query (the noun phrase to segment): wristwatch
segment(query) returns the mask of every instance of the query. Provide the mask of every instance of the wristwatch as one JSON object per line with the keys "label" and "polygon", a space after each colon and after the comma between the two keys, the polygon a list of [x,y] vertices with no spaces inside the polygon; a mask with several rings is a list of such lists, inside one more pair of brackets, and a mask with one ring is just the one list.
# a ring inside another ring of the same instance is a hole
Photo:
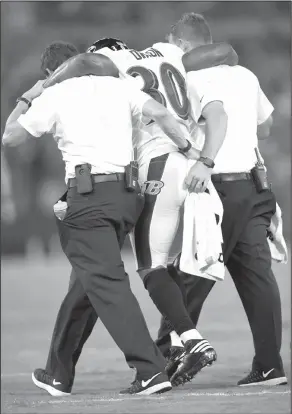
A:
{"label": "wristwatch", "polygon": [[206,167],[210,168],[214,168],[215,164],[213,160],[207,157],[201,157],[197,160],[203,163]]}
{"label": "wristwatch", "polygon": [[26,103],[28,106],[28,108],[30,108],[32,104],[27,98],[23,97],[18,97],[16,101],[17,103],[21,101]]}
{"label": "wristwatch", "polygon": [[186,154],[192,147],[192,145],[190,141],[188,139],[187,142],[187,146],[184,148],[179,148],[179,151],[182,153]]}

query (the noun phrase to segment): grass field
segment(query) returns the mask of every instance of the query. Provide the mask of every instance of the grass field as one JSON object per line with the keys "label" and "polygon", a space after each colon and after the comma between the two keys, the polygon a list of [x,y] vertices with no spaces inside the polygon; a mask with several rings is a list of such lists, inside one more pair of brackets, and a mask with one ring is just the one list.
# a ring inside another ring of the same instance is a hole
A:
{"label": "grass field", "polygon": [[[229,275],[223,283],[217,283],[206,303],[199,326],[200,331],[217,348],[218,360],[212,367],[207,368],[190,383],[161,396],[139,397],[122,397],[117,393],[133,380],[133,372],[127,366],[121,353],[99,321],[85,348],[77,367],[76,380],[71,397],[61,399],[55,399],[32,385],[31,372],[36,367],[44,367],[56,314],[67,288],[70,268],[66,258],[57,255],[51,259],[36,257],[12,261],[4,258],[2,262],[1,317],[1,373],[1,413],[8,413],[204,413],[290,413],[290,385],[271,388],[254,387],[246,389],[239,388],[234,384],[249,370],[253,354],[252,339],[245,314]],[[290,265],[276,265],[274,269],[280,286],[283,312],[283,339],[282,354],[287,374],[290,380],[290,316],[291,312]],[[134,269],[134,263],[129,253],[124,253],[125,265],[131,277],[132,287],[140,302],[153,338],[155,338],[159,322],[159,316]]]}

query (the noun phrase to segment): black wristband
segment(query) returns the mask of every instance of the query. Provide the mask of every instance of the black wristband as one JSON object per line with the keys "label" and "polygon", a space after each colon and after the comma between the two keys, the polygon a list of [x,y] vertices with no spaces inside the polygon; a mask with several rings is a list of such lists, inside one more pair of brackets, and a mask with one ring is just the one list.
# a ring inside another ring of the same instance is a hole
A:
{"label": "black wristband", "polygon": [[18,97],[16,101],[17,103],[21,101],[26,103],[28,106],[28,108],[30,108],[32,104],[27,98],[23,97]]}
{"label": "black wristband", "polygon": [[214,168],[215,164],[213,160],[207,157],[202,157],[202,156],[197,160],[203,163],[206,167],[210,168]]}
{"label": "black wristband", "polygon": [[179,148],[179,151],[185,154],[186,153],[192,148],[192,145],[190,141],[188,139],[187,142],[187,146],[184,148]]}

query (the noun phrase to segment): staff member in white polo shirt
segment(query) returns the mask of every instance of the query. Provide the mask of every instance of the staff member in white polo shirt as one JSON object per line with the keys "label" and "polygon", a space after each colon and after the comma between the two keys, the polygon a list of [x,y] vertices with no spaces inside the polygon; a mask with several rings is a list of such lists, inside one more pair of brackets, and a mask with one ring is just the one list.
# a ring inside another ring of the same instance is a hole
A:
{"label": "staff member in white polo shirt", "polygon": [[[137,372],[135,383],[121,393],[138,394],[149,394],[171,390],[171,385],[164,371],[165,360],[151,338],[138,303],[130,288],[129,280],[125,272],[120,252],[126,236],[134,226],[143,208],[143,198],[139,193],[137,178],[126,179],[133,153],[132,136],[132,126],[141,121],[142,115],[155,120],[169,137],[181,148],[188,146],[187,134],[167,109],[133,86],[131,82],[114,78],[119,76],[117,68],[112,63],[112,76],[87,76],[71,79],[42,91],[42,80],[20,99],[17,106],[8,119],[3,138],[3,144],[14,146],[24,141],[30,134],[36,138],[47,132],[53,132],[66,166],[67,199],[68,207],[65,218],[59,222],[61,245],[77,276],[62,304],[58,316],[57,325],[71,318],[72,322],[67,332],[60,335],[56,360],[51,365],[51,372],[38,368],[33,374],[34,383],[56,397],[70,394],[74,379],[75,369],[73,361],[68,355],[73,355],[79,341],[82,315],[77,315],[70,312],[76,303],[89,300],[116,343],[123,352],[130,367],[135,368]],[[55,47],[54,51],[59,57],[59,65],[69,57],[63,44],[62,50]],[[99,59],[101,64],[110,65],[111,61],[107,57],[96,54],[94,59]]]}
{"label": "staff member in white polo shirt", "polygon": [[[195,191],[200,191],[211,178],[221,198],[224,209],[222,228],[224,243],[224,261],[239,294],[250,324],[255,348],[255,355],[250,373],[237,384],[242,386],[251,385],[275,385],[287,383],[280,354],[282,330],[281,304],[278,286],[271,268],[271,254],[267,240],[267,231],[276,208],[275,196],[266,183],[262,186],[256,185],[252,175],[257,173],[254,168],[257,161],[255,150],[258,146],[258,138],[267,138],[271,126],[273,107],[260,87],[257,77],[249,70],[241,66],[228,66],[224,65],[189,73],[187,77],[187,85],[190,97],[199,96],[201,107],[197,112],[197,122],[203,108],[214,100],[222,101],[228,117],[227,133],[224,142],[211,143],[204,140],[203,130],[199,128],[198,132],[202,136],[196,137],[202,157],[207,147],[210,155],[213,151],[213,157],[202,162],[198,161],[192,169],[192,186]],[[179,46],[186,52],[191,49],[212,42],[211,32],[203,17],[194,13],[186,13],[172,28],[169,41]],[[187,288],[188,310],[196,326],[204,301],[214,284],[214,281],[185,274],[184,280]],[[157,342],[162,350],[167,346],[169,329],[165,318],[159,332],[159,338]],[[196,105],[192,107],[196,113]]]}

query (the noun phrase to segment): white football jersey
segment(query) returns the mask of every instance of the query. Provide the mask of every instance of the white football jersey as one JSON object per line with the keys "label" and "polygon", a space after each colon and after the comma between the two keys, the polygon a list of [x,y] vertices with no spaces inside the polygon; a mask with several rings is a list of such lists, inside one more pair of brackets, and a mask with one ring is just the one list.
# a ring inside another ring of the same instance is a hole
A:
{"label": "white football jersey", "polygon": [[[167,43],[157,43],[152,46],[142,51],[137,51],[133,49],[125,49],[114,51],[108,48],[103,48],[95,52],[108,56],[115,64],[119,68],[121,78],[127,78],[132,75],[138,87],[160,103],[164,105],[180,123],[184,128],[188,129],[189,104],[185,84],[186,73],[182,61],[183,51],[177,46]],[[138,160],[141,165],[145,156],[152,158],[163,154],[169,152],[177,151],[177,147],[164,133],[154,121],[145,118],[136,130],[134,125],[134,142],[138,150]]]}

